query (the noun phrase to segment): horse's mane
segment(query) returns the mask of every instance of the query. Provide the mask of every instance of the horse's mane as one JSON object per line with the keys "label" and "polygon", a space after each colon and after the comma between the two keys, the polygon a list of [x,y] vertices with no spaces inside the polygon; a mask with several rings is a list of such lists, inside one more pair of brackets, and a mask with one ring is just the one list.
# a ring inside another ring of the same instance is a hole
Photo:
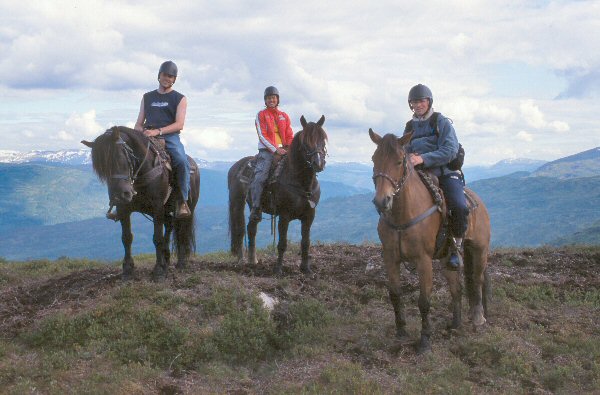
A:
{"label": "horse's mane", "polygon": [[308,147],[313,148],[323,141],[327,141],[328,137],[326,133],[322,127],[311,121],[304,129],[297,132],[292,141],[289,154],[292,165],[303,160],[303,154],[301,151],[302,147]]}
{"label": "horse's mane", "polygon": [[147,137],[133,129],[122,126],[114,126],[99,136],[94,140],[91,152],[94,171],[100,180],[105,183],[111,177],[113,170],[118,147],[115,143],[113,133],[119,132],[122,139],[130,145],[134,149],[141,144],[143,145]]}

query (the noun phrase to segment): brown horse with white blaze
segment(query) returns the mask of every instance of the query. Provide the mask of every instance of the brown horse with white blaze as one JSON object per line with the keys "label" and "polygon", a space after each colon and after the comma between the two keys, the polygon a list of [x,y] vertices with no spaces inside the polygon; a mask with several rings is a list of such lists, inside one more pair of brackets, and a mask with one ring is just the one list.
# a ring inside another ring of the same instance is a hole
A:
{"label": "brown horse with white blaze", "polygon": [[[396,334],[397,338],[406,338],[406,322],[400,290],[401,280],[400,264],[405,261],[415,263],[418,272],[420,293],[418,301],[422,325],[420,342],[418,346],[419,353],[431,350],[430,337],[432,331],[429,315],[433,273],[432,261],[436,252],[436,237],[446,215],[444,204],[439,207],[429,190],[412,165],[405,149],[412,135],[408,134],[400,138],[392,134],[381,136],[369,129],[370,138],[378,146],[373,156],[375,192],[373,202],[380,213],[378,232],[383,248],[383,259],[388,278],[388,287],[390,299],[395,314]],[[465,188],[474,205],[469,215],[468,227],[464,239],[464,277],[470,308],[470,317],[477,328],[486,322],[490,284],[486,269],[490,238],[490,222],[487,210],[480,198],[473,192]],[[451,327],[458,328],[461,324],[461,297],[462,287],[458,271],[445,270],[445,276],[448,281],[452,299],[453,317]]]}

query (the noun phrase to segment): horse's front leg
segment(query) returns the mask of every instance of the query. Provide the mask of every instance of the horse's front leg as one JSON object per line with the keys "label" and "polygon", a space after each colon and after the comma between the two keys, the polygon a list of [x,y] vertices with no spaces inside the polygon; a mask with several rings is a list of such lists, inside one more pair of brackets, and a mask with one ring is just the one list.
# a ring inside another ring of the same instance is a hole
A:
{"label": "horse's front leg", "polygon": [[278,227],[278,231],[279,239],[277,247],[278,253],[278,257],[276,265],[275,264],[274,273],[279,276],[282,272],[283,264],[283,260],[284,254],[287,248],[287,235],[289,222],[289,218],[281,216],[279,220]]}
{"label": "horse's front leg", "polygon": [[404,310],[404,302],[402,298],[400,290],[401,282],[401,277],[399,263],[399,259],[396,255],[395,250],[395,246],[384,242],[382,238],[383,250],[383,255],[384,265],[388,279],[388,289],[390,301],[394,310],[396,333],[396,338],[402,340],[406,340],[408,336],[405,328],[406,326],[406,320]]}
{"label": "horse's front leg", "polygon": [[165,242],[164,231],[163,227],[164,225],[163,211],[154,209],[154,228],[153,241],[155,246],[156,260],[155,266],[152,273],[153,280],[162,280],[166,279],[167,273],[167,265],[164,254],[164,249],[169,247]]}
{"label": "horse's front leg", "polygon": [[460,277],[460,271],[456,270],[447,270],[446,265],[443,261],[442,265],[444,268],[444,275],[447,281],[451,295],[452,301],[452,311],[453,317],[450,326],[451,329],[457,329],[461,327],[462,323],[462,285]]}
{"label": "horse's front leg", "polygon": [[313,214],[301,220],[301,263],[300,270],[305,274],[312,274],[310,258],[309,252],[310,246],[310,231],[314,217],[314,209],[312,213]]}
{"label": "horse's front leg", "polygon": [[247,226],[248,246],[248,264],[257,264],[258,260],[256,254],[256,236],[257,232],[258,222],[250,220]]}
{"label": "horse's front leg", "polygon": [[131,247],[133,239],[133,235],[131,229],[131,222],[130,217],[131,213],[130,212],[126,213],[119,213],[120,220],[122,231],[121,239],[124,247],[124,257],[122,265],[123,272],[122,273],[122,280],[128,280],[132,279],[134,272],[134,261],[131,254]]}
{"label": "horse's front leg", "polygon": [[420,342],[417,350],[418,354],[422,354],[431,351],[430,337],[432,332],[430,318],[429,319],[430,305],[430,301],[433,281],[432,258],[426,255],[422,255],[416,260],[419,278],[420,294],[419,293],[418,305],[422,321],[421,336]]}

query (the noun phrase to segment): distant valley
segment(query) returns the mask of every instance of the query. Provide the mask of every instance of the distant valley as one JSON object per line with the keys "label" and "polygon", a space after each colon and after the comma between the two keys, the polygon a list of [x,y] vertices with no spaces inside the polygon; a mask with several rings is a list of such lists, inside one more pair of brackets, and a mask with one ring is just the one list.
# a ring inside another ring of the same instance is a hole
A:
{"label": "distant valley", "polygon": [[[10,260],[54,258],[61,256],[118,259],[123,254],[120,242],[120,226],[103,218],[107,205],[106,187],[97,180],[83,150],[77,155],[64,155],[69,161],[58,160],[60,153],[44,153],[53,160],[44,159],[15,161],[16,155],[12,155],[13,163],[0,163],[0,256]],[[484,199],[491,213],[493,246],[536,246],[545,244],[600,243],[598,227],[600,220],[600,149],[595,149],[547,163],[531,161],[503,161],[493,166],[464,168],[470,187]],[[323,193],[312,232],[313,242],[345,241],[355,243],[378,241],[376,231],[377,215],[371,203],[372,195],[371,165],[356,163],[330,163],[319,176]],[[199,252],[228,249],[226,173],[230,163],[201,161],[201,199],[197,214],[197,235]],[[151,227],[144,217],[135,213],[133,223],[135,236],[134,253],[153,251]],[[261,222],[259,238],[261,246],[272,242],[269,220]],[[288,236],[293,240],[299,240],[299,225],[293,222]]]}

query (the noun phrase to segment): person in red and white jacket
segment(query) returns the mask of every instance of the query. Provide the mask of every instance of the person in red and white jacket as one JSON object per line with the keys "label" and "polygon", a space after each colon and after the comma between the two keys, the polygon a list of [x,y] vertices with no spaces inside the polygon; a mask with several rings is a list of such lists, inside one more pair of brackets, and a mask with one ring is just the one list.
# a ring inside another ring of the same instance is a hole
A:
{"label": "person in red and white jacket", "polygon": [[254,178],[250,186],[250,191],[252,204],[252,208],[250,216],[250,221],[258,222],[262,219],[262,215],[260,207],[261,199],[261,195],[265,185],[273,159],[275,155],[285,155],[287,147],[291,144],[293,137],[293,133],[289,116],[284,112],[278,109],[279,101],[279,92],[275,86],[268,86],[264,92],[264,99],[266,107],[258,113],[255,122],[256,129],[258,137],[258,148],[259,152],[257,156]]}

